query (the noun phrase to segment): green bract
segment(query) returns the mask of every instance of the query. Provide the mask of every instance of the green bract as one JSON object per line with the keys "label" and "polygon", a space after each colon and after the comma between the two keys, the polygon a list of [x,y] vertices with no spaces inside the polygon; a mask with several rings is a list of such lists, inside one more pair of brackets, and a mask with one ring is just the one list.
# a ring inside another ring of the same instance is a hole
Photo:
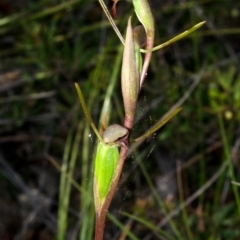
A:
{"label": "green bract", "polygon": [[107,195],[111,185],[111,183],[115,174],[116,169],[119,156],[119,152],[118,147],[117,145],[110,145],[100,142],[98,143],[95,159],[95,177],[94,181],[95,188],[96,188],[94,192],[96,201],[98,198],[98,204],[96,205],[102,205]]}
{"label": "green bract", "polygon": [[139,85],[139,77],[140,77],[136,59],[134,41],[133,37],[133,33],[131,23],[131,18],[129,18],[127,27],[125,44],[124,48],[122,65],[121,74],[121,85],[124,105],[125,113],[125,126],[129,128],[129,130],[132,126],[134,119],[136,111],[136,108],[139,90],[140,90]]}

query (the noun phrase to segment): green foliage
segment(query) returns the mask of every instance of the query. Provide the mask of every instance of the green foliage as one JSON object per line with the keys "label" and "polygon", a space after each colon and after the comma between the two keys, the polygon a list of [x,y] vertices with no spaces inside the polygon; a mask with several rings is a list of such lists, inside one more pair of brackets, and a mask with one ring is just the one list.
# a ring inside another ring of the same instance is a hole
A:
{"label": "green foliage", "polygon": [[237,114],[234,116],[238,119],[240,119],[240,114],[239,116],[238,110],[240,106],[240,95],[238,90],[240,85],[240,76],[236,71],[236,67],[232,66],[231,66],[223,72],[220,72],[218,69],[215,73],[216,79],[216,81],[211,83],[209,86],[208,94],[209,96],[210,105],[213,111],[218,112],[225,112],[225,117],[230,120],[233,116],[233,112]]}

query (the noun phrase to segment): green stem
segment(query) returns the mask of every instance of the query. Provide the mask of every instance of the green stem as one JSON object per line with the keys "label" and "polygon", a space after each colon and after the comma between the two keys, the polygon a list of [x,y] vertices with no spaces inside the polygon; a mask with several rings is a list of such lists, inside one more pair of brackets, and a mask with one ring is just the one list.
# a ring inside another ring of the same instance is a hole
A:
{"label": "green stem", "polygon": [[[227,137],[224,125],[223,119],[221,114],[218,114],[218,119],[220,127],[222,139],[223,139],[224,148],[224,152],[226,159],[227,162],[228,160],[229,168],[229,172],[231,180],[232,181],[236,181],[236,178],[234,172],[234,167],[233,163],[231,159],[231,155],[230,151]],[[238,213],[240,216],[240,199],[237,185],[232,184],[232,186],[233,190],[237,205]]]}

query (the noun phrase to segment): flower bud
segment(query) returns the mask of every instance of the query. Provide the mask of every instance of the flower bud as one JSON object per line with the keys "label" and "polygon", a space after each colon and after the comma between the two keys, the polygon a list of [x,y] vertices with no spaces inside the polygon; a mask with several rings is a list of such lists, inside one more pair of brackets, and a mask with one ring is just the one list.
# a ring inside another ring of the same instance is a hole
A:
{"label": "flower bud", "polygon": [[121,76],[121,82],[123,99],[124,103],[125,113],[125,127],[131,129],[134,120],[136,109],[137,100],[139,91],[139,75],[138,68],[136,60],[134,42],[133,37],[133,33],[131,23],[131,18],[129,18],[128,23],[124,48],[122,65]]}

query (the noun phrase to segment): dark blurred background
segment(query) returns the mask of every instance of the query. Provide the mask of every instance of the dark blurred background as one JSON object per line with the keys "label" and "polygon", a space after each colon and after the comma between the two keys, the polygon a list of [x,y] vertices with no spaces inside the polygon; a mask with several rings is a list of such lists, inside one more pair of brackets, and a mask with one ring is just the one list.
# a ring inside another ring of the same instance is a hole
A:
{"label": "dark blurred background", "polygon": [[[16,1],[0,0],[0,196],[0,240],[23,239],[45,240],[50,239],[92,239],[94,224],[94,216],[92,200],[74,187],[67,189],[65,195],[69,197],[69,208],[64,209],[68,218],[64,221],[60,216],[61,204],[59,190],[61,175],[59,166],[66,164],[71,175],[82,188],[84,192],[91,193],[92,162],[94,149],[94,135],[90,129],[80,106],[74,87],[74,82],[80,83],[95,123],[100,124],[102,104],[109,100],[110,104],[103,114],[107,115],[110,123],[122,123],[124,114],[120,89],[121,43],[108,22],[98,2],[91,0],[68,0],[64,1],[48,0],[20,0]],[[170,108],[179,104],[183,109],[176,117],[139,147],[126,162],[120,185],[110,209],[112,216],[128,228],[139,239],[240,239],[239,221],[240,209],[239,186],[232,184],[232,180],[239,183],[240,109],[240,1],[224,0],[150,0],[155,19],[156,31],[155,46],[162,43],[202,21],[207,21],[204,26],[186,38],[154,53],[143,90],[139,96],[138,111],[132,137],[138,137],[166,113]],[[130,1],[120,1],[117,6],[118,14],[117,25],[124,36],[128,17],[133,14],[133,26],[138,24]],[[124,235],[122,227],[109,217],[106,224],[105,239],[135,239]],[[60,221],[65,222],[66,234],[61,238],[58,233]],[[113,2],[109,1],[105,3],[110,10]],[[166,216],[172,216],[172,222],[166,221]],[[121,212],[128,212],[131,216],[126,216]],[[111,95],[106,94],[108,89]],[[132,215],[138,218],[133,220]]]}

